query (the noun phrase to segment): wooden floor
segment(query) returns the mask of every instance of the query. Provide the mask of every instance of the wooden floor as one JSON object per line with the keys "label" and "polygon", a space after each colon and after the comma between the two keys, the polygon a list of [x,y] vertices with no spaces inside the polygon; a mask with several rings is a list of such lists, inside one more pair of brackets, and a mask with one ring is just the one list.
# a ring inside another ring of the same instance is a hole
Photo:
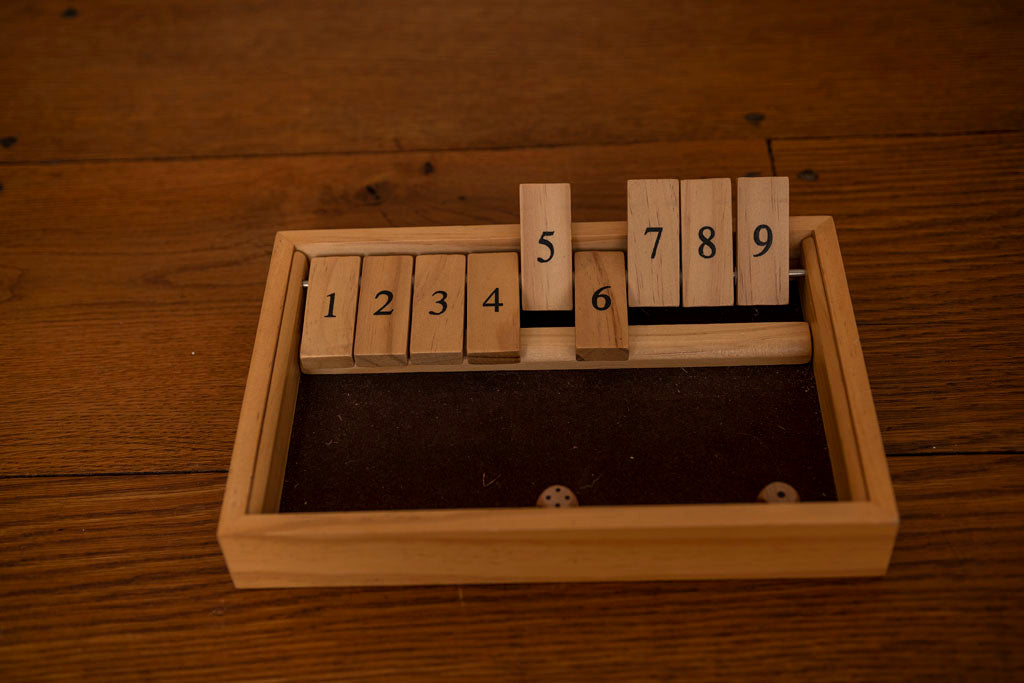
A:
{"label": "wooden floor", "polygon": [[[182,0],[156,4],[111,0],[23,2],[0,3],[0,664],[4,680],[49,678],[214,679],[462,678],[469,680],[720,679],[1007,680],[1024,676],[1024,6],[1019,3],[930,2],[816,3],[655,2],[645,4],[417,2],[356,3]],[[623,220],[626,178],[736,176],[755,172],[791,176],[793,214],[835,214],[903,522],[891,566],[885,579],[263,591],[233,590],[215,539],[215,528],[274,232],[281,229],[516,222],[518,182],[571,181],[577,220]]]}

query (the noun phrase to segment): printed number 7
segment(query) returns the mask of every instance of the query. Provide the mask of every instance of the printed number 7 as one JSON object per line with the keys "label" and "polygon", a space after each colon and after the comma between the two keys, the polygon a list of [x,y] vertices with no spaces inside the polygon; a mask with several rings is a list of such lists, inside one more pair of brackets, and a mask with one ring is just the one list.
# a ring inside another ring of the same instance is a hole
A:
{"label": "printed number 7", "polygon": [[647,227],[644,233],[645,235],[649,234],[653,232],[657,233],[656,236],[651,255],[651,259],[655,258],[662,234],[663,228],[661,227]]}

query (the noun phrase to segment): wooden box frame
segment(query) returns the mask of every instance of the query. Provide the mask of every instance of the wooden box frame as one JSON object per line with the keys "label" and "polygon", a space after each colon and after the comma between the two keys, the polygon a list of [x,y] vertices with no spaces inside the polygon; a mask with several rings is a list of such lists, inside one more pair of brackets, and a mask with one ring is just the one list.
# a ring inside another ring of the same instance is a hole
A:
{"label": "wooden box frame", "polygon": [[[804,315],[811,329],[814,373],[839,501],[792,504],[723,504],[584,507],[562,510],[530,508],[298,513],[278,513],[299,378],[298,352],[304,295],[302,284],[310,258],[331,255],[408,254],[519,250],[520,225],[459,226],[278,232],[275,242],[218,526],[218,538],[236,588],[521,582],[709,579],[720,578],[866,576],[886,573],[898,527],[898,515],[833,220],[827,217],[791,217],[790,264],[807,270],[801,286]],[[573,223],[573,249],[626,250],[626,222]]]}

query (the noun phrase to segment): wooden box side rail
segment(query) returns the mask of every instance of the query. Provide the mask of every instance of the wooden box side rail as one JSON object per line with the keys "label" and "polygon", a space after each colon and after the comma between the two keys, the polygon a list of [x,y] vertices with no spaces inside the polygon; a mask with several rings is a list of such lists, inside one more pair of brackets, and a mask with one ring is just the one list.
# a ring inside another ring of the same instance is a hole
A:
{"label": "wooden box side rail", "polygon": [[796,322],[629,326],[630,359],[618,361],[577,361],[574,328],[525,328],[521,330],[521,360],[516,363],[494,364],[470,364],[464,359],[460,365],[407,365],[380,367],[351,367],[320,370],[313,374],[362,374],[469,371],[571,370],[622,368],[687,367],[746,365],[802,364],[811,361],[812,344],[808,322]]}
{"label": "wooden box side rail", "polygon": [[[346,513],[281,514],[276,512],[293,414],[302,293],[301,280],[309,257],[322,255],[494,251],[518,249],[518,226],[500,226],[279,232],[272,257],[217,534],[236,587],[257,587],[547,581],[633,580],[880,575],[887,569],[899,523],[834,227],[830,217],[794,217],[791,221],[791,266],[803,263],[810,273],[803,287],[808,322],[794,324],[810,328],[819,393],[842,502],[828,503],[589,507],[554,512],[538,509],[448,510]],[[574,224],[574,249],[625,249],[625,222]],[[560,349],[572,328],[535,329],[537,348]],[[803,345],[806,336],[792,329],[784,337]]]}
{"label": "wooden box side rail", "polygon": [[241,588],[543,582],[625,581],[872,576],[884,574],[891,554],[891,530],[875,505],[854,502],[810,503],[793,505],[729,504],[662,506],[586,506],[563,510],[536,508],[334,513],[296,513],[247,516],[220,538],[235,585]]}

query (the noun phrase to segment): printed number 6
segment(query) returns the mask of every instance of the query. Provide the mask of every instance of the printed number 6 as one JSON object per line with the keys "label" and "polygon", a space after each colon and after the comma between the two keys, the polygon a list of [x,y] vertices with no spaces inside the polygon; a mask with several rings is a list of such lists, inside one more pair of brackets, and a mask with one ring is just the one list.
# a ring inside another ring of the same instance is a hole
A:
{"label": "printed number 6", "polygon": [[609,295],[604,293],[604,290],[610,289],[610,285],[606,285],[601,287],[595,291],[592,297],[592,305],[596,310],[601,311],[607,310],[611,304],[611,299]]}
{"label": "printed number 6", "polygon": [[543,231],[538,241],[542,245],[546,246],[550,252],[546,258],[537,257],[537,261],[540,263],[545,263],[552,260],[554,253],[554,246],[546,237],[555,235],[554,231]]}

